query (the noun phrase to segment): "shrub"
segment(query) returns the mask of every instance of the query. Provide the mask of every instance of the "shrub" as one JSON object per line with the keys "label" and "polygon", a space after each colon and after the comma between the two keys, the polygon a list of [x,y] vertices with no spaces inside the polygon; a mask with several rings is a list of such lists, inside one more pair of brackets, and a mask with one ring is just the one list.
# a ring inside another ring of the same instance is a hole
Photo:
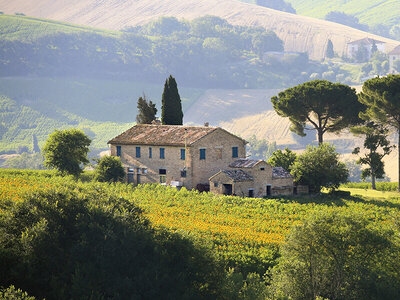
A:
{"label": "shrub", "polygon": [[293,164],[291,173],[293,174],[297,183],[309,186],[310,192],[319,193],[322,187],[330,189],[335,189],[342,183],[346,183],[348,176],[348,171],[345,164],[339,161],[339,155],[335,150],[335,146],[324,143],[318,146],[308,146],[305,152],[299,156],[294,164]]}
{"label": "shrub", "polygon": [[104,182],[115,182],[120,181],[124,178],[125,174],[125,172],[121,162],[119,158],[118,157],[110,156],[104,156],[98,160],[98,164],[95,171],[95,178],[97,181]]}
{"label": "shrub", "polygon": [[291,230],[286,242],[281,248],[281,257],[277,266],[272,272],[272,283],[271,292],[276,296],[284,296],[293,299],[315,299],[319,297],[331,299],[400,299],[400,279],[397,271],[399,247],[392,244],[394,236],[392,231],[379,230],[370,226],[370,222],[360,214],[334,212],[326,210],[311,216],[300,225],[294,226]]}
{"label": "shrub", "polygon": [[113,191],[113,187],[98,183],[84,184],[66,180],[52,188],[44,188],[24,196],[17,201],[2,201],[0,213],[0,286],[15,285],[38,297],[49,299],[213,299],[218,295],[223,273],[206,248],[176,234],[153,230],[138,208],[132,202],[122,198],[120,193]]}

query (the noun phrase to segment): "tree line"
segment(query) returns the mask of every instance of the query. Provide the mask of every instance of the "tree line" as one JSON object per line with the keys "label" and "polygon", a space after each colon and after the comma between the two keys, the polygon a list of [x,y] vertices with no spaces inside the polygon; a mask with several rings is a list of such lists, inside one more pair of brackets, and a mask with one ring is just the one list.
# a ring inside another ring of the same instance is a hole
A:
{"label": "tree line", "polygon": [[[365,136],[364,146],[367,152],[357,162],[368,166],[363,173],[363,177],[372,176],[373,188],[375,188],[375,178],[383,178],[384,172],[384,165],[382,158],[391,152],[392,147],[387,138],[389,129],[393,129],[400,133],[400,75],[389,75],[385,77],[379,77],[368,80],[364,84],[361,93],[357,95],[355,90],[345,85],[322,80],[314,80],[283,91],[271,99],[274,108],[280,116],[289,118],[291,125],[290,129],[298,135],[305,136],[305,130],[316,130],[319,144],[323,146],[323,137],[326,132],[338,133],[345,129],[349,129],[356,134]],[[353,152],[357,154],[361,151],[357,147]],[[400,177],[400,154],[399,156],[399,179]]]}

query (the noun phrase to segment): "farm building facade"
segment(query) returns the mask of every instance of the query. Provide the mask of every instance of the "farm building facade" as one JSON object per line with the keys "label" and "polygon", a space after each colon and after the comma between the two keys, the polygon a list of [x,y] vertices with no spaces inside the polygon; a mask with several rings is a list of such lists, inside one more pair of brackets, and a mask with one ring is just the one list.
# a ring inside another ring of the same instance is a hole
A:
{"label": "farm building facade", "polygon": [[156,125],[140,124],[136,125],[109,141],[111,148],[111,155],[120,157],[122,163],[126,171],[126,181],[135,185],[145,183],[157,183],[190,189],[196,188],[200,189],[204,188],[215,193],[232,194],[240,196],[259,197],[276,194],[293,194],[295,190],[292,176],[281,168],[273,168],[264,161],[247,160],[245,146],[247,142],[241,138],[219,127],[199,126]]}

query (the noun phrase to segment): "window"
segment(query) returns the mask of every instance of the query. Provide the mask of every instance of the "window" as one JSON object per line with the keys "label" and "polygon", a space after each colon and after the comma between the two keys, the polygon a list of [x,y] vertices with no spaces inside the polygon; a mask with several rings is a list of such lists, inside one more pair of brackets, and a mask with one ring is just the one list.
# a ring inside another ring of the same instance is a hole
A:
{"label": "window", "polygon": [[149,157],[151,160],[152,156],[152,147],[149,147]]}
{"label": "window", "polygon": [[182,178],[186,178],[187,174],[186,170],[184,169],[179,172],[181,172],[181,176]]}
{"label": "window", "polygon": [[120,157],[121,155],[121,146],[116,146],[117,156]]}
{"label": "window", "polygon": [[248,192],[248,197],[252,197],[250,198],[254,197],[254,189],[249,189]]}
{"label": "window", "polygon": [[128,173],[134,173],[134,169],[132,168],[128,168]]}
{"label": "window", "polygon": [[238,147],[232,147],[232,158],[238,158]]}
{"label": "window", "polygon": [[266,169],[263,167],[261,167],[260,170],[263,171]]}
{"label": "window", "polygon": [[141,151],[140,147],[136,147],[136,158],[140,158],[141,156]]}
{"label": "window", "polygon": [[200,149],[200,160],[205,160],[206,158],[206,149],[202,148],[204,149]]}
{"label": "window", "polygon": [[181,160],[185,160],[185,149],[181,149],[180,152],[180,154]]}
{"label": "window", "polygon": [[218,188],[217,187],[219,186],[218,182],[214,182],[214,187]]}
{"label": "window", "polygon": [[160,159],[165,159],[165,148],[160,148]]}
{"label": "window", "polygon": [[166,169],[159,169],[159,175],[166,175]]}

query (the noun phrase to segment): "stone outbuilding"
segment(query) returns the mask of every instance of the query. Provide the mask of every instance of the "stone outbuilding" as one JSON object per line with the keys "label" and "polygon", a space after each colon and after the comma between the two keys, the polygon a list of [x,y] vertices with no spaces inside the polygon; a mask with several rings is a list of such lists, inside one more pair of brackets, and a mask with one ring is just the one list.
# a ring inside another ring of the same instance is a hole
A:
{"label": "stone outbuilding", "polygon": [[281,167],[273,167],[263,160],[258,160],[244,159],[242,158],[235,161],[229,165],[229,169],[221,170],[209,178],[210,184],[210,191],[218,194],[231,195],[235,195],[245,197],[263,197],[273,195],[290,195],[295,194],[299,191],[301,193],[308,192],[306,188],[295,186],[293,182],[293,176]]}

